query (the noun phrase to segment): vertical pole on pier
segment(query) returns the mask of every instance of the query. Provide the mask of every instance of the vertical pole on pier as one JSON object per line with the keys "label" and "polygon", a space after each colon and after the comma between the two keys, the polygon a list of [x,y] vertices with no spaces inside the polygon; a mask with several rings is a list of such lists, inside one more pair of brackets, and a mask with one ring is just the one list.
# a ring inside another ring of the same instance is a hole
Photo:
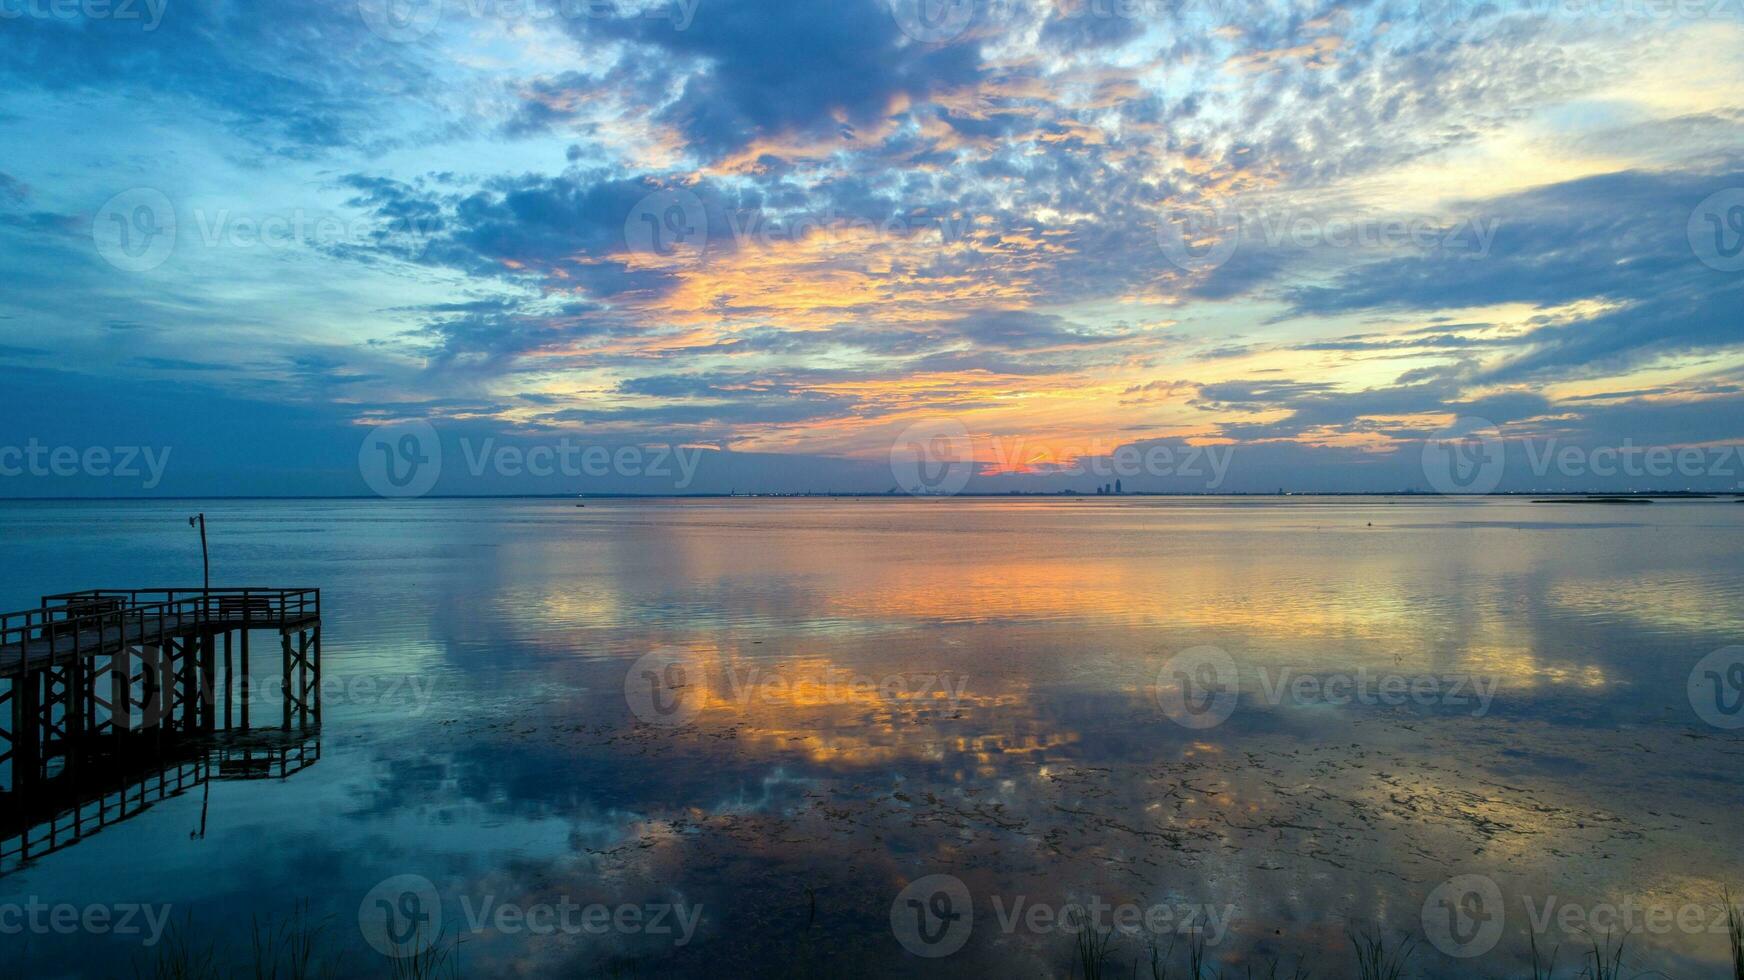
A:
{"label": "vertical pole on pier", "polygon": [[283,713],[282,730],[289,731],[291,727],[291,707],[292,673],[291,661],[292,653],[290,636],[288,632],[281,632],[283,685],[282,689]]}
{"label": "vertical pole on pier", "polygon": [[224,725],[225,731],[231,729],[233,724],[233,696],[234,682],[233,659],[233,636],[231,631],[226,629],[223,634],[224,684]]}

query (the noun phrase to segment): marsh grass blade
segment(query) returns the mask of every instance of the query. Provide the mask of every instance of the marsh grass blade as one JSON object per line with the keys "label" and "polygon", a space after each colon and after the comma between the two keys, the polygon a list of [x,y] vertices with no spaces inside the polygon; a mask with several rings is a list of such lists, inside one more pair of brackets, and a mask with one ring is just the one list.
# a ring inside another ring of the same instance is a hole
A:
{"label": "marsh grass blade", "polygon": [[1415,949],[1415,940],[1406,937],[1395,947],[1389,948],[1385,937],[1378,926],[1371,931],[1349,933],[1356,956],[1356,976],[1361,980],[1398,980],[1402,977],[1405,966]]}

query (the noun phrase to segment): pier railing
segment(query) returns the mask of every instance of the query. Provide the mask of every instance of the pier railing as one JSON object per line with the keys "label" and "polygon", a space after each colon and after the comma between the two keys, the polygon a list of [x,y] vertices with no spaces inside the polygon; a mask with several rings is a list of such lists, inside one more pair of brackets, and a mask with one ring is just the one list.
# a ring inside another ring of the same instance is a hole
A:
{"label": "pier railing", "polygon": [[223,588],[163,588],[122,590],[98,589],[44,596],[41,604],[48,609],[99,611],[118,603],[122,609],[196,600],[200,602],[199,612],[206,622],[239,623],[243,622],[288,623],[320,618],[320,590],[312,588],[227,587]]}
{"label": "pier railing", "polygon": [[179,599],[167,601],[96,605],[76,601],[34,610],[0,614],[0,674],[24,671],[33,660],[55,661],[62,657],[101,652],[116,642],[144,642],[199,622],[206,609],[205,599]]}

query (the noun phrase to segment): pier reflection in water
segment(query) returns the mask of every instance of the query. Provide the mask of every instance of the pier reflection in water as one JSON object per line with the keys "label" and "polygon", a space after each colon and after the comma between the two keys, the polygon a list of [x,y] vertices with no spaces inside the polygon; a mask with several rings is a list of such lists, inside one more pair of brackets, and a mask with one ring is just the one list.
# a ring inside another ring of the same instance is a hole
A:
{"label": "pier reflection in water", "polygon": [[[198,789],[209,803],[212,782],[287,779],[311,767],[321,758],[319,735],[298,732],[288,736],[264,732],[174,743],[166,747],[141,747],[68,768],[64,775],[23,791],[0,795],[0,877],[150,811],[155,805]],[[194,834],[204,836],[204,819]]]}

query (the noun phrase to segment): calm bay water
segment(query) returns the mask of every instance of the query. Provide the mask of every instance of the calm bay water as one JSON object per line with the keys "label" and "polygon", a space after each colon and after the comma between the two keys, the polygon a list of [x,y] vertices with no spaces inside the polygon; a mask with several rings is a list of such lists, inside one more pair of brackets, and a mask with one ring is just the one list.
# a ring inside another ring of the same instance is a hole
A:
{"label": "calm bay water", "polygon": [[[426,879],[436,892],[429,924],[459,946],[464,975],[807,973],[1067,975],[1074,936],[1015,909],[1101,903],[1134,908],[1161,946],[1190,944],[1182,921],[1199,914],[1212,958],[1234,967],[1302,957],[1322,976],[1346,975],[1352,928],[1418,937],[1409,976],[1518,975],[1535,910],[1718,906],[1723,888],[1744,891],[1744,731],[1725,728],[1723,680],[1706,708],[1690,675],[1710,653],[1744,641],[1744,508],[1728,500],[1585,507],[1487,499],[1276,499],[559,501],[0,503],[0,607],[26,609],[45,593],[87,588],[197,585],[199,542],[184,518],[202,509],[210,520],[214,583],[322,588],[325,675],[318,762],[284,779],[209,781],[70,847],[0,874],[0,904],[167,905],[184,932],[228,962],[245,963],[252,917],[282,919],[304,901],[340,976],[389,974],[364,928],[385,881]],[[128,975],[160,956],[134,936],[0,934],[5,960],[25,976]],[[1504,898],[1501,934],[1471,967],[1433,940],[1436,888],[1463,874],[1493,882]],[[1680,976],[1720,975],[1726,939],[1716,930],[1641,930],[1628,938],[1631,962]],[[971,914],[932,923],[962,947],[947,959],[917,958],[906,915],[926,933],[930,894],[908,907],[904,886],[936,874],[962,882]],[[1220,704],[1180,685],[1216,676],[1225,654],[1237,673],[1240,697]],[[603,906],[612,925],[576,912],[570,929],[499,912]],[[1125,976],[1147,941],[1116,932],[1110,951]],[[1571,963],[1584,935],[1552,926]]]}

